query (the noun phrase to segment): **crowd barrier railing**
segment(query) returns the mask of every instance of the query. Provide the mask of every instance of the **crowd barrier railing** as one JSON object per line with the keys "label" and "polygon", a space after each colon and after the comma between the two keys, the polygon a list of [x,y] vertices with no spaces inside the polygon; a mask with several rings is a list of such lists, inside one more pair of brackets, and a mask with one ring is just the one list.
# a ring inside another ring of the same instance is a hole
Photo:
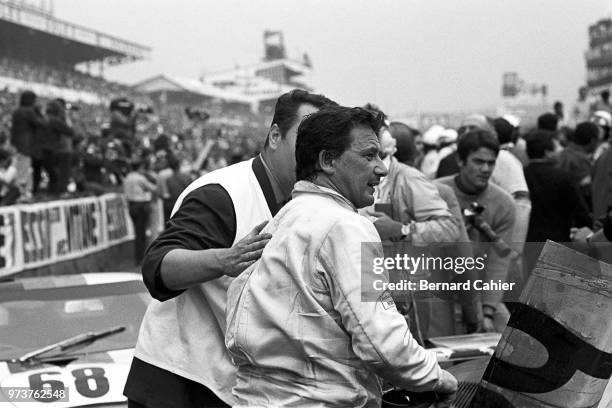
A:
{"label": "crowd barrier railing", "polygon": [[134,239],[134,233],[126,199],[122,194],[110,193],[95,197],[88,197],[4,207],[0,207],[0,277],[11,275],[18,272],[84,256]]}

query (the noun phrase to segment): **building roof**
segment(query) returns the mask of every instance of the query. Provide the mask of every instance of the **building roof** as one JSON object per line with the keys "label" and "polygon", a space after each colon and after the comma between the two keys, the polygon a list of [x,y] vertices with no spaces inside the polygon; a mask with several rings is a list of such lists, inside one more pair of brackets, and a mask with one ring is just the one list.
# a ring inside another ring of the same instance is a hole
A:
{"label": "building roof", "polygon": [[243,75],[248,74],[252,76],[256,76],[258,72],[273,68],[281,67],[285,69],[289,77],[307,75],[311,73],[312,69],[301,62],[286,58],[272,61],[264,61],[254,64],[227,70],[210,73],[205,75],[205,81],[209,82],[214,81],[232,78],[237,75]]}
{"label": "building roof", "polygon": [[251,104],[253,100],[247,96],[231,92],[225,90],[210,84],[204,83],[196,79],[189,78],[178,76],[173,76],[165,74],[160,74],[139,82],[133,85],[134,89],[139,92],[148,93],[166,91],[170,91],[187,92],[198,95],[221,99],[227,101],[232,101]]}
{"label": "building roof", "polygon": [[[259,102],[277,98],[282,94],[296,88],[311,90],[308,86],[296,79],[303,77],[311,73],[311,68],[303,63],[289,59],[280,59],[272,61],[266,61],[251,65],[217,72],[204,75],[203,81],[208,84],[236,94],[241,94],[249,97],[254,101]],[[276,72],[280,70],[283,74],[284,81],[274,80],[272,72]]]}

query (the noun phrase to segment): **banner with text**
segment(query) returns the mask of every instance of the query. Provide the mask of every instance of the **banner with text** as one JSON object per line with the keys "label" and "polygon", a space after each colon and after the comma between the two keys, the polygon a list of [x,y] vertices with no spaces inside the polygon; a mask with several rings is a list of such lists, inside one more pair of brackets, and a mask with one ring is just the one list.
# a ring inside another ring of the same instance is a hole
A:
{"label": "banner with text", "polygon": [[0,208],[0,276],[4,276],[27,269],[35,268],[84,256],[120,243],[134,239],[133,228],[124,196],[117,194],[107,194],[99,197],[90,197]]}

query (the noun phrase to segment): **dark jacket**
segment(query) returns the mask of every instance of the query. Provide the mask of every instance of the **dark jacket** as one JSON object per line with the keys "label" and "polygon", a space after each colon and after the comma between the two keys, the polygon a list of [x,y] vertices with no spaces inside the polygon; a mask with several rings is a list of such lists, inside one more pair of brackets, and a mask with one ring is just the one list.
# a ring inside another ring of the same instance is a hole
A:
{"label": "dark jacket", "polygon": [[527,238],[527,242],[544,242],[548,239],[558,242],[570,242],[570,228],[575,227],[591,227],[592,222],[587,205],[577,183],[568,172],[555,166],[553,161],[532,161],[524,168],[525,176],[530,193],[532,207]]}
{"label": "dark jacket", "polygon": [[22,105],[14,111],[12,115],[11,138],[11,143],[16,149],[20,153],[26,156],[32,156],[32,150],[37,140],[37,134],[44,127],[45,121],[42,115],[34,105]]}
{"label": "dark jacket", "polygon": [[67,124],[64,111],[60,104],[54,101],[49,103],[46,110],[47,114],[47,123],[46,136],[43,145],[45,149],[58,153],[69,153],[73,151],[73,140],[75,137],[75,131]]}

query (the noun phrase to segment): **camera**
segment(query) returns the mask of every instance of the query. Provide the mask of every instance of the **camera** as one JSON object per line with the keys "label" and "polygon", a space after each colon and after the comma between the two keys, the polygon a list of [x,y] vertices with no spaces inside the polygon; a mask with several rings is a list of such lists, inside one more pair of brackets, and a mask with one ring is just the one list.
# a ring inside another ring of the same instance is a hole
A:
{"label": "camera", "polygon": [[134,111],[135,105],[130,101],[126,98],[117,98],[110,101],[110,112],[117,111],[121,113],[126,116],[131,116],[132,112]]}
{"label": "camera", "polygon": [[138,104],[135,109],[137,113],[148,114],[152,114],[154,113],[154,109],[150,106],[143,104]]}
{"label": "camera", "polygon": [[202,109],[198,108],[188,107],[185,108],[185,113],[190,120],[206,121],[210,118],[210,114]]}
{"label": "camera", "polygon": [[493,242],[493,247],[499,256],[504,257],[510,254],[512,250],[508,244],[503,241],[501,237],[499,237],[491,227],[484,219],[482,215],[486,207],[477,202],[472,202],[467,208],[463,209],[463,215],[468,223],[472,225],[485,235],[489,241]]}

